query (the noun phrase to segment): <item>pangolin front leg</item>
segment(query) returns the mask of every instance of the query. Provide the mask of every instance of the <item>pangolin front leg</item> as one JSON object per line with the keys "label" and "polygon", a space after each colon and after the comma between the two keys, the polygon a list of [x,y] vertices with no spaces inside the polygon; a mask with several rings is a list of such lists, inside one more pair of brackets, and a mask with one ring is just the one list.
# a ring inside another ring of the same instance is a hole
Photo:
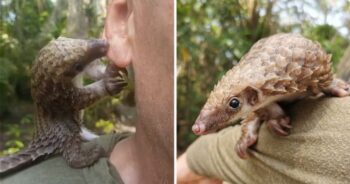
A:
{"label": "pangolin front leg", "polygon": [[97,81],[103,79],[105,76],[106,69],[106,65],[102,64],[102,62],[98,59],[88,65],[84,70],[85,74],[90,78],[95,81]]}
{"label": "pangolin front leg", "polygon": [[[87,67],[84,71],[87,76],[91,79],[95,81],[103,80],[103,82],[98,82],[86,88],[88,93],[92,91],[98,91],[100,95],[93,96],[95,95],[89,95],[91,99],[87,99],[86,105],[82,104],[78,106],[88,106],[90,102],[93,103],[94,99],[98,99],[104,96],[118,94],[123,87],[123,84],[126,85],[127,78],[126,76],[128,71],[124,68],[120,68],[110,64],[106,66],[98,59],[87,66]],[[89,141],[94,139],[99,136],[82,126],[80,135],[81,135],[83,139]],[[80,115],[81,119],[83,116],[83,110],[81,110]],[[121,78],[124,80],[122,82]],[[102,86],[105,85],[105,88]]]}
{"label": "pangolin front leg", "polygon": [[[102,147],[96,144],[89,144],[89,148],[83,145],[83,139],[87,140],[91,139],[86,135],[87,131],[73,123],[66,122],[66,130],[60,133],[66,138],[63,144],[64,148],[62,151],[65,159],[70,166],[76,168],[80,168],[91,165],[98,160],[101,156],[105,155],[104,151]],[[104,76],[99,76],[103,78],[102,79],[84,87],[78,88],[73,96],[72,101],[72,106],[78,111],[83,109],[99,100],[104,97],[109,95],[113,95],[119,93],[127,83],[126,82],[125,76],[122,76],[122,73],[113,74],[112,71],[106,70]],[[80,134],[75,131],[80,131]]]}
{"label": "pangolin front leg", "polygon": [[247,157],[247,151],[248,147],[249,147],[255,143],[256,143],[258,136],[258,130],[260,126],[261,122],[261,119],[258,114],[257,114],[253,112],[252,113],[248,115],[248,117],[243,120],[242,125],[242,133],[240,138],[235,147],[235,150],[240,158],[244,158],[243,159]]}
{"label": "pangolin front leg", "polygon": [[124,78],[117,76],[119,77],[108,77],[88,85],[84,87],[78,89],[75,94],[76,98],[73,98],[73,106],[77,109],[75,110],[80,110],[85,108],[99,100],[104,97],[109,95],[113,95],[119,93],[127,84],[127,83]]}
{"label": "pangolin front leg", "polygon": [[289,134],[288,130],[292,128],[289,123],[290,121],[288,115],[287,117],[282,108],[276,103],[272,103],[266,107],[255,112],[250,113],[242,122],[242,133],[240,139],[236,145],[235,149],[240,158],[247,158],[247,149],[257,141],[259,128],[263,120],[266,122],[269,129],[278,135],[285,136]]}
{"label": "pangolin front leg", "polygon": [[[69,95],[70,99],[70,104],[74,112],[73,117],[61,122],[64,131],[58,131],[57,134],[61,136],[61,151],[64,158],[71,167],[80,168],[91,165],[99,159],[100,157],[105,155],[103,148],[97,144],[90,143],[86,144],[83,143],[83,139],[88,140],[95,137],[95,136],[81,125],[81,117],[80,117],[82,110],[104,97],[110,95],[114,95],[120,92],[127,83],[126,76],[126,69],[121,69],[110,64],[106,66],[102,64],[99,60],[95,60],[84,69],[84,72],[95,82],[87,86],[75,85],[72,94]],[[105,42],[98,42],[97,44],[93,45],[86,55],[91,56],[99,55],[99,51],[105,51],[107,48],[100,46],[106,46]],[[119,71],[124,71],[124,73]]]}

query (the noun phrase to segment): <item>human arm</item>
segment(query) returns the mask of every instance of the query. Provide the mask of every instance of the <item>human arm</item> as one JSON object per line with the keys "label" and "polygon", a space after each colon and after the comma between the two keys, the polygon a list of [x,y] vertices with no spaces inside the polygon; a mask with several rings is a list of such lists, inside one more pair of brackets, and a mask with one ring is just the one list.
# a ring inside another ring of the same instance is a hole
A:
{"label": "human arm", "polygon": [[[291,122],[293,127],[290,135],[286,137],[281,137],[270,133],[264,123],[260,129],[258,142],[253,148],[249,149],[249,158],[245,160],[240,159],[234,152],[234,146],[240,135],[240,126],[226,128],[218,133],[202,136],[192,144],[186,152],[186,162],[193,173],[213,178],[217,178],[232,183],[345,183],[350,181],[350,176],[346,173],[350,173],[350,160],[348,159],[350,155],[350,97],[345,98],[326,98],[315,101],[309,100],[305,100],[291,105],[286,109],[291,118]],[[183,175],[181,170],[178,175]]]}
{"label": "human arm", "polygon": [[188,164],[187,161],[187,154],[185,153],[178,158],[176,163],[177,177],[176,175],[177,180],[176,180],[178,184],[221,184],[222,182],[221,180],[217,179],[207,178],[209,177],[199,175],[195,173],[190,169]]}

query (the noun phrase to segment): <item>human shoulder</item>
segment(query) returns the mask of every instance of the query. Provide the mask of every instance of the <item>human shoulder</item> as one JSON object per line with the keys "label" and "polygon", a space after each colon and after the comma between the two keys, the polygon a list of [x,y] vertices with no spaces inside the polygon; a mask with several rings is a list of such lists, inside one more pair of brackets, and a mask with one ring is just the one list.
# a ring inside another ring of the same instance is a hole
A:
{"label": "human shoulder", "polygon": [[[36,184],[40,183],[55,184],[61,183],[70,184],[76,184],[85,183],[89,184],[100,183],[122,183],[118,173],[110,164],[107,157],[101,158],[92,166],[80,169],[76,169],[69,167],[61,156],[56,156],[26,168],[14,173],[4,176],[0,176],[0,184],[24,184],[22,183],[30,184]],[[104,135],[91,142],[95,142],[103,147],[106,153],[110,153],[113,148],[118,142],[127,137],[130,136],[130,133],[114,133],[112,134]]]}

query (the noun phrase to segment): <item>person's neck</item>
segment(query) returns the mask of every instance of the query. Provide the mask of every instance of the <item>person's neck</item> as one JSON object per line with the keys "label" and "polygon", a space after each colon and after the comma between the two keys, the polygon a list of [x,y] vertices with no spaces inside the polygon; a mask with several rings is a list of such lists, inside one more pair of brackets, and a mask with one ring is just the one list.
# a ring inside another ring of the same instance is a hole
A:
{"label": "person's neck", "polygon": [[172,144],[167,145],[165,139],[173,139],[172,134],[168,137],[164,137],[164,133],[156,130],[161,129],[160,123],[164,125],[171,125],[173,122],[159,122],[159,120],[154,120],[143,118],[141,114],[136,125],[136,130],[138,130],[135,135],[122,141],[115,146],[110,158],[111,163],[115,166],[124,182],[128,184],[133,183],[173,183],[173,148]]}
{"label": "person's neck", "polygon": [[141,64],[141,66],[134,66],[135,82],[135,96],[137,112],[137,116],[136,131],[135,135],[117,144],[114,149],[110,160],[117,169],[121,176],[124,182],[128,184],[133,183],[173,183],[173,167],[174,157],[173,152],[174,144],[173,120],[174,114],[173,109],[174,105],[173,92],[173,69],[172,62],[168,61],[157,61],[153,58],[159,59],[164,57],[152,57],[152,59],[143,58],[137,61],[153,61],[147,63],[158,63],[157,68],[152,64],[148,64],[135,62],[134,65]]}
{"label": "person's neck", "polygon": [[[136,154],[138,154],[140,159],[139,162],[141,166],[143,178],[148,177],[150,183],[172,183],[173,173],[173,161],[174,163],[173,154],[173,144],[165,140],[169,138],[164,136],[164,134],[157,134],[160,132],[153,131],[155,132],[147,131],[143,131],[135,135]],[[142,123],[139,122],[137,129],[141,129],[145,130],[146,125],[148,129],[153,128],[155,130],[159,127],[159,123],[155,122],[154,124],[146,121]],[[161,122],[164,124],[168,124],[167,122]],[[173,135],[168,135],[169,137]],[[173,137],[170,138],[173,139]]]}

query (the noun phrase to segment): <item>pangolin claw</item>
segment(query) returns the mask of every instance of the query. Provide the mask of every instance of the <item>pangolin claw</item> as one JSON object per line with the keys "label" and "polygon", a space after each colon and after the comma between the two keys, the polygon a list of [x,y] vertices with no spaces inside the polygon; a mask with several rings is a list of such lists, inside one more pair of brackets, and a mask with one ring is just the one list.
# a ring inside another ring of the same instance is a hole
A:
{"label": "pangolin claw", "polygon": [[281,117],[283,118],[275,119],[271,119],[267,121],[267,125],[270,130],[278,135],[282,136],[286,136],[289,135],[289,129],[293,128],[292,127],[289,123],[290,123],[290,121],[289,117]]}
{"label": "pangolin claw", "polygon": [[248,148],[257,142],[257,134],[252,135],[251,133],[250,135],[244,136],[246,137],[241,137],[237,143],[235,147],[235,150],[239,157],[243,159],[246,159],[248,157],[247,150]]}

